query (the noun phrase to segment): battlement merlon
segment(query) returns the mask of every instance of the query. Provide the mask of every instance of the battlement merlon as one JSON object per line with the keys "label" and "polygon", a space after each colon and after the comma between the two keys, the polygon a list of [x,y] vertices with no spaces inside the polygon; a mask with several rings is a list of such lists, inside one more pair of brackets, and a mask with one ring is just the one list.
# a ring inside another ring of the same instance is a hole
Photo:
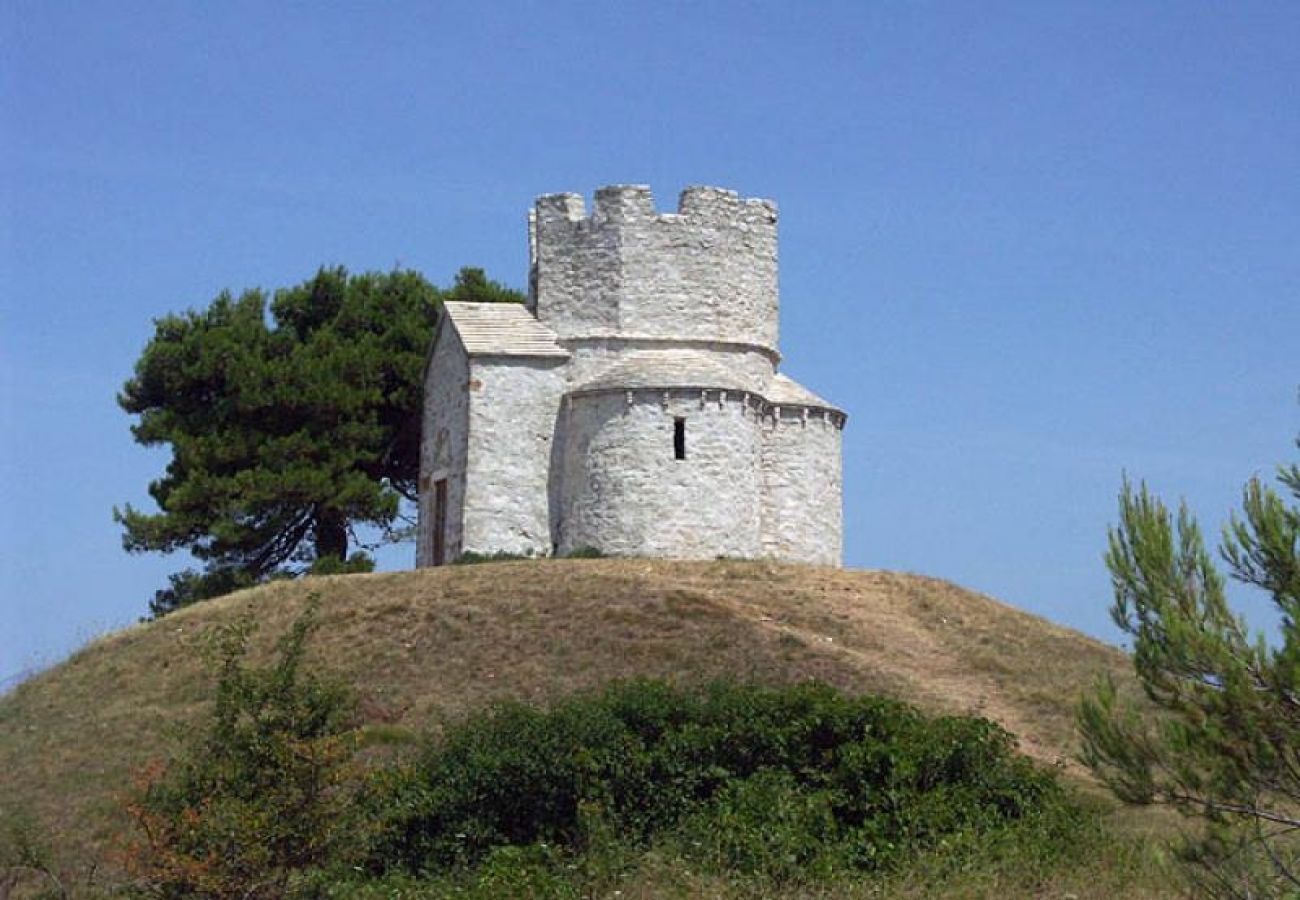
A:
{"label": "battlement merlon", "polygon": [[553,221],[563,221],[576,222],[585,218],[585,205],[583,197],[576,193],[556,193],[537,197],[535,202],[534,215],[541,224]]}
{"label": "battlement merlon", "polygon": [[702,224],[725,225],[775,225],[778,210],[774,201],[756,198],[741,198],[736,191],[710,186],[689,186],[680,193],[676,213],[657,213],[651,188],[646,185],[611,185],[596,189],[592,213],[588,216],[583,196],[576,193],[558,193],[538,196],[531,216],[540,224],[555,222],[634,223],[653,219],[662,221],[687,220]]}

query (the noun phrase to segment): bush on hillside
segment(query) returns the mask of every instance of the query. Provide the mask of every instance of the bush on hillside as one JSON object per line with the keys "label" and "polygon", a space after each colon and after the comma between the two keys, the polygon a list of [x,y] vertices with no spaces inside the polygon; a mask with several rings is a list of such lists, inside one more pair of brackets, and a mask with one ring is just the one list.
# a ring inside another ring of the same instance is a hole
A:
{"label": "bush on hillside", "polygon": [[642,846],[669,839],[708,864],[781,878],[836,869],[888,871],[922,850],[1035,821],[1045,833],[1070,827],[1080,815],[1054,776],[1014,752],[1012,737],[990,721],[970,718],[927,718],[909,705],[876,697],[849,697],[821,684],[777,688],[725,684],[687,691],[654,681],[633,681],[560,703],[547,712],[511,702],[471,718],[429,745],[410,769],[389,773],[368,799],[382,837],[372,850],[371,867],[422,872],[477,866],[504,847],[551,846],[579,854],[595,842]]}
{"label": "bush on hillside", "polygon": [[249,667],[244,661],[254,624],[250,614],[208,632],[217,675],[215,705],[210,721],[173,761],[156,764],[144,773],[129,809],[141,834],[128,849],[127,866],[149,895],[161,897],[260,898],[283,897],[294,874],[312,867],[344,860],[361,824],[352,816],[347,777],[354,749],[353,702],[347,689],[303,670],[304,641],[317,622],[315,598],[279,643],[277,660],[267,668]]}
{"label": "bush on hillside", "polygon": [[365,573],[373,572],[376,564],[374,558],[364,552],[359,551],[354,553],[345,560],[336,555],[328,555],[317,558],[308,569],[306,574],[314,576]]}
{"label": "bush on hillside", "polygon": [[[451,565],[471,565],[485,563],[539,559],[546,558],[544,554],[536,554],[531,551],[524,553],[519,553],[502,550],[490,552],[481,552],[469,550],[463,552],[452,561]],[[582,545],[566,553],[561,554],[556,558],[567,559],[591,559],[604,558],[605,554],[597,548]]]}
{"label": "bush on hillside", "polygon": [[463,552],[452,561],[451,565],[474,565],[484,563],[527,560],[538,558],[531,554],[516,553],[502,550],[490,552],[471,551]]}
{"label": "bush on hillside", "polygon": [[606,554],[598,548],[587,545],[576,547],[566,553],[561,554],[561,558],[570,559],[596,559],[605,558]]}

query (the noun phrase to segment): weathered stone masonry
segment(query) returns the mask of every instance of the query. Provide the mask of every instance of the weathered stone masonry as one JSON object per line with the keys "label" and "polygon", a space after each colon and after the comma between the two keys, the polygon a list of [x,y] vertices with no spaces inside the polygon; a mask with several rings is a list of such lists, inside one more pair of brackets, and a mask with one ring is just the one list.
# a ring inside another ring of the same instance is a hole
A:
{"label": "weathered stone masonry", "polygon": [[530,216],[530,295],[527,305],[446,303],[427,369],[417,566],[440,564],[466,551],[553,554],[591,547],[608,554],[683,558],[756,557],[839,565],[842,552],[841,436],[846,415],[779,372],[776,206],[713,187],[687,188],[675,213],[657,213],[648,187],[616,186],[597,190],[591,216],[578,194],[541,196]]}

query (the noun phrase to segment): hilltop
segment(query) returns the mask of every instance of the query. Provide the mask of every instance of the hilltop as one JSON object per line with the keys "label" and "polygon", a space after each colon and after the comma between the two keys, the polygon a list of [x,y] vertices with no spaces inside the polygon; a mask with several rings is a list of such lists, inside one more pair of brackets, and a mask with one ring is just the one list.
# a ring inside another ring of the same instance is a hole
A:
{"label": "hilltop", "polygon": [[647,674],[691,683],[726,676],[774,682],[816,678],[852,692],[884,692],[934,711],[984,714],[1019,736],[1022,750],[1046,762],[1068,761],[1074,751],[1072,708],[1079,691],[1101,671],[1127,672],[1128,660],[1116,649],[942,580],[913,575],[736,561],[689,563],[643,560],[542,560],[279,582],[198,605],[98,639],[58,666],[35,677],[0,699],[0,794],[28,808],[64,845],[85,851],[105,847],[121,825],[119,801],[135,770],[167,749],[169,736],[202,713],[209,684],[200,661],[204,629],[253,608],[261,625],[254,653],[264,653],[316,592],[322,600],[321,627],[311,640],[311,657],[357,686],[368,718],[394,735],[419,732],[497,698],[542,701],[621,677]]}

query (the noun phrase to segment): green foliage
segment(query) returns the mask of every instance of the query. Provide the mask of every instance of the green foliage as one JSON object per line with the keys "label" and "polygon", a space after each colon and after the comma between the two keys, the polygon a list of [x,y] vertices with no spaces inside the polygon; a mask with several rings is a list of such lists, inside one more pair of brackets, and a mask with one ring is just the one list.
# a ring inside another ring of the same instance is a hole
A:
{"label": "green foliage", "polygon": [[461,302],[524,302],[524,296],[517,291],[487,278],[483,269],[472,267],[464,267],[457,274],[452,288],[442,293],[441,299],[446,301]]}
{"label": "green foliage", "polygon": [[588,546],[581,546],[575,548],[564,554],[562,554],[562,558],[571,559],[596,559],[605,557],[604,553],[596,547]]}
{"label": "green foliage", "polygon": [[701,811],[688,817],[676,831],[683,857],[696,860],[710,871],[760,875],[777,882],[811,877],[822,881],[836,873],[844,855],[834,804],[835,794],[828,790],[808,790],[790,772],[763,769],[747,779],[729,781]]}
{"label": "green foliage", "polygon": [[[518,553],[501,550],[490,552],[480,552],[471,550],[462,552],[457,558],[452,561],[451,565],[472,565],[486,563],[525,560],[543,558],[530,552],[526,553]],[[586,546],[576,548],[558,557],[565,559],[589,559],[604,558],[605,554],[598,549],[593,547]]]}
{"label": "green foliage", "polygon": [[[1185,858],[1194,864],[1199,887],[1209,894],[1233,897],[1295,896],[1300,885],[1300,661],[1300,511],[1254,479],[1245,487],[1241,514],[1224,531],[1220,552],[1234,579],[1267,592],[1281,615],[1281,643],[1275,647],[1249,633],[1245,622],[1230,610],[1224,580],[1207,550],[1197,524],[1184,505],[1175,516],[1143,486],[1124,485],[1120,498],[1120,522],[1111,532],[1106,560],[1115,590],[1114,620],[1133,640],[1133,664],[1147,696],[1162,711],[1158,719],[1142,715],[1107,681],[1080,704],[1084,761],[1126,802],[1168,804],[1203,820],[1204,830],[1182,850]],[[1300,496],[1300,471],[1294,466],[1281,470],[1281,480],[1293,496]]]}
{"label": "green foliage", "polygon": [[536,558],[529,554],[523,554],[506,551],[496,551],[487,553],[474,551],[464,551],[452,561],[451,565],[474,565],[486,563],[524,560]]}
{"label": "green foliage", "polygon": [[699,691],[677,690],[661,682],[637,681],[614,686],[599,695],[576,697],[545,712],[518,704],[503,704],[452,729],[425,750],[409,770],[386,773],[367,803],[380,823],[370,865],[378,872],[398,865],[412,872],[477,867],[505,847],[556,846],[578,854],[594,846],[642,846],[668,840],[708,865],[780,879],[847,871],[892,870],[917,853],[963,835],[997,832],[1032,819],[1059,819],[1068,830],[1079,816],[1054,777],[1013,752],[1011,737],[988,721],[953,718],[927,719],[908,705],[878,698],[849,698],[817,683],[779,689],[725,684]]}
{"label": "green foliage", "polygon": [[251,614],[210,631],[210,650],[217,677],[215,703],[210,722],[168,765],[157,764],[143,774],[130,810],[141,834],[128,852],[128,866],[151,895],[165,897],[255,898],[284,896],[291,877],[309,868],[346,859],[365,833],[362,822],[351,814],[351,759],[355,748],[354,705],[347,689],[303,670],[304,641],[316,624],[316,598],[278,644],[277,660],[268,668],[249,667],[244,661],[254,624]]}
{"label": "green foliage", "polygon": [[400,872],[389,872],[381,876],[359,877],[355,871],[320,871],[307,883],[301,893],[306,897],[336,900],[441,900],[502,900],[506,898],[527,898],[531,900],[576,900],[601,895],[583,888],[586,883],[575,858],[552,846],[537,844],[528,846],[503,846],[495,849],[473,870],[416,875]]}
{"label": "green foliage", "polygon": [[319,557],[313,561],[307,572],[310,576],[369,573],[374,571],[375,565],[374,559],[367,554],[358,552],[353,554],[345,561],[336,556],[331,555]]}
{"label": "green foliage", "polygon": [[519,301],[523,297],[486,278],[480,269],[462,269],[452,290],[441,292],[411,270],[351,275],[344,268],[322,269],[311,280],[268,297],[263,291],[223,292],[205,309],[162,317],[118,398],[123,409],[140,418],[131,430],[139,444],[171,446],[172,458],[164,475],[148,488],[160,511],[150,514],[127,505],[113,514],[124,527],[124,546],[130,552],[189,550],[206,568],[177,574],[150,604],[154,615],[283,573],[295,574],[326,555],[348,561],[355,525],[392,530],[403,499],[413,500],[417,492],[421,381],[437,305],[443,300]]}
{"label": "green foliage", "polygon": [[155,618],[190,604],[235,592],[255,585],[258,580],[250,573],[238,566],[214,566],[203,572],[188,568],[168,576],[168,587],[157,590],[149,604],[149,614]]}

